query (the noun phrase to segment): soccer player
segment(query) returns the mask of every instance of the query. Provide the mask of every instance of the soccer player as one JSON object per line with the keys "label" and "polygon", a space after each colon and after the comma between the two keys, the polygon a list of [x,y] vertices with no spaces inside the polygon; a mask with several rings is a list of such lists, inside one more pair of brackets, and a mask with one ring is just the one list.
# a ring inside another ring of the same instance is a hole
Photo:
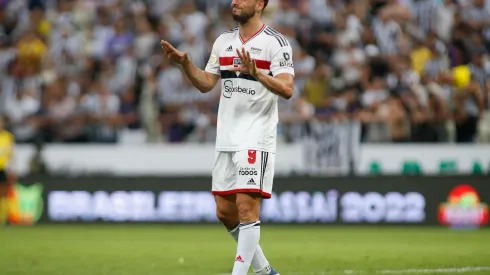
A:
{"label": "soccer player", "polygon": [[14,137],[9,131],[5,130],[4,123],[4,119],[0,116],[0,225],[3,225],[7,223],[8,215],[8,197],[7,199],[8,191],[8,183],[10,182],[8,173],[8,169],[12,156],[14,145]]}
{"label": "soccer player", "polygon": [[187,53],[178,51],[166,41],[161,41],[164,53],[182,68],[189,80],[203,93],[211,91],[221,77],[221,94],[218,114],[215,162],[212,174],[212,192],[215,196],[218,217],[238,243],[232,275],[246,275],[251,264],[256,275],[275,275],[279,274],[269,264],[259,244],[260,234],[260,201],[271,197],[273,181],[276,145],[276,132],[278,120],[278,96],[287,99],[292,98],[294,86],[294,72],[292,58],[292,48],[285,37],[261,21],[261,16],[269,0],[232,0],[232,17],[238,23],[238,27],[222,34],[215,41],[205,70],[195,67]]}

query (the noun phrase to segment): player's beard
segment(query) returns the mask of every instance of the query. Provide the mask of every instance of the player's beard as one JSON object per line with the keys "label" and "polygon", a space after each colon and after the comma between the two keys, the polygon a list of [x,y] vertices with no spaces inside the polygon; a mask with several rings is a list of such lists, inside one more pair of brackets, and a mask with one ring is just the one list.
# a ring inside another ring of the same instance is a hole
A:
{"label": "player's beard", "polygon": [[248,10],[242,9],[240,14],[239,15],[232,13],[233,20],[237,22],[242,25],[247,23],[251,17],[255,16],[255,11],[252,7]]}

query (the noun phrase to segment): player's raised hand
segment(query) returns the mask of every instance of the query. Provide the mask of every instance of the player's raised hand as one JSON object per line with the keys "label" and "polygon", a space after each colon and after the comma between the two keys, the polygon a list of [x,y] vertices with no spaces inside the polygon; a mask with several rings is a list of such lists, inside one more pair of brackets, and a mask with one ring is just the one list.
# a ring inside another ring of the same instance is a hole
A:
{"label": "player's raised hand", "polygon": [[251,58],[250,52],[246,51],[242,46],[242,50],[237,49],[236,51],[241,60],[241,65],[230,69],[232,71],[237,71],[241,73],[248,74],[249,74],[254,77],[256,77],[258,73],[258,68],[257,68],[255,60]]}
{"label": "player's raised hand", "polygon": [[180,65],[184,65],[185,63],[190,61],[190,59],[187,52],[182,52],[176,49],[168,42],[164,40],[161,40],[161,45],[163,49],[164,53],[167,57],[167,58],[176,63]]}

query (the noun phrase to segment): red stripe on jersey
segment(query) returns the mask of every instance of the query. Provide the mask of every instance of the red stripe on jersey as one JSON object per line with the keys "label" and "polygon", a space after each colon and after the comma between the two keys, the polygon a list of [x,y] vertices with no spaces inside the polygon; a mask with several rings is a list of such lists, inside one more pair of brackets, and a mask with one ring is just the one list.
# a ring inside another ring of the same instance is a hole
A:
{"label": "red stripe on jersey", "polygon": [[212,191],[212,193],[213,195],[224,196],[230,195],[238,193],[258,193],[262,195],[262,198],[267,199],[271,198],[273,196],[269,193],[261,191],[263,190],[257,189],[232,189],[234,190],[220,191]]}
{"label": "red stripe on jersey", "polygon": [[[256,65],[258,69],[270,70],[270,68],[271,62],[266,60],[261,60],[255,59]],[[233,65],[233,60],[240,57],[237,56],[235,57],[220,57],[219,60],[220,66],[229,66]]]}
{"label": "red stripe on jersey", "polygon": [[239,34],[240,42],[241,40],[242,44],[245,44],[251,40],[255,37],[262,31],[264,30],[265,26],[265,24],[263,24],[261,28],[254,34],[249,38],[250,39],[244,40],[241,35],[242,34]]}
{"label": "red stripe on jersey", "polygon": [[270,63],[270,61],[262,60],[256,60],[258,59],[255,60],[257,68],[260,69],[270,70],[271,61]]}

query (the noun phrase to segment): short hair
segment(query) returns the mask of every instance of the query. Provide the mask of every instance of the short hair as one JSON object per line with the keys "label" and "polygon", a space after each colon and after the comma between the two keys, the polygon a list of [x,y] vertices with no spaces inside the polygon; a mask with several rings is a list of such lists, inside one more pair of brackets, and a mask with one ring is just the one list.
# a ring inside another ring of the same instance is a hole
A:
{"label": "short hair", "polygon": [[264,0],[264,8],[262,9],[265,9],[267,7],[269,0]]}

